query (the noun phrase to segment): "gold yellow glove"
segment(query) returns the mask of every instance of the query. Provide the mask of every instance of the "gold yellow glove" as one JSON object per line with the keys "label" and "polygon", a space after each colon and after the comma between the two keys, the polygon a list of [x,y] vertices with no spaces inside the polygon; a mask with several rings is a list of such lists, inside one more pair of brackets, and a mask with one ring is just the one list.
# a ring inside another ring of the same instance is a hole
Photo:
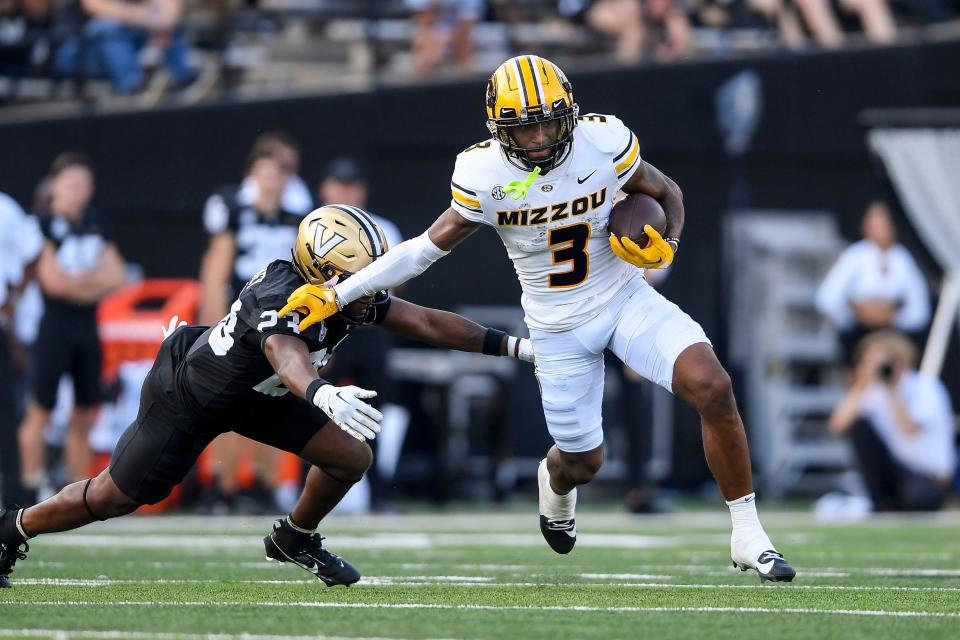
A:
{"label": "gold yellow glove", "polygon": [[339,312],[339,308],[336,293],[333,288],[323,287],[306,283],[294,291],[288,298],[287,305],[280,310],[279,315],[284,316],[292,311],[296,310],[305,315],[299,324],[300,331],[304,331],[315,324]]}
{"label": "gold yellow glove", "polygon": [[641,248],[626,235],[620,240],[614,235],[610,235],[610,245],[615,255],[621,259],[638,267],[655,269],[668,267],[674,259],[674,250],[651,225],[645,225],[644,230],[649,240],[647,248]]}

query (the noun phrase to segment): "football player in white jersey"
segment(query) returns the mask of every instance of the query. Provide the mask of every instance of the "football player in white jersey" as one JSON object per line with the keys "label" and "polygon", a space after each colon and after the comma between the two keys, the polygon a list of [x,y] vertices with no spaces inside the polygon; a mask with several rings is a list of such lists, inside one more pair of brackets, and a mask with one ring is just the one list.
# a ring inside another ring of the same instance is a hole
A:
{"label": "football player in white jersey", "polygon": [[[577,486],[591,481],[602,465],[604,452],[601,413],[604,349],[609,349],[636,372],[688,401],[701,414],[705,456],[730,510],[732,520],[731,553],[735,567],[757,570],[762,580],[791,581],[796,572],[776,550],[759,522],[755,506],[747,441],[729,381],[700,325],[647,284],[640,268],[662,268],[673,262],[685,218],[681,189],[670,179],[640,157],[637,137],[614,115],[580,114],[568,79],[556,65],[538,56],[524,55],[507,60],[487,82],[486,105],[491,139],[475,144],[458,155],[451,184],[452,204],[424,234],[400,244],[382,258],[331,289],[307,285],[293,293],[284,312],[298,308],[307,314],[300,327],[305,328],[361,297],[396,286],[416,276],[481,227],[492,226],[502,239],[522,285],[522,303],[530,333],[547,424],[555,443],[538,469],[541,531],[553,550],[568,554],[576,540],[574,512]],[[645,193],[660,201],[668,222],[663,237],[648,225],[649,245],[643,249],[629,239],[610,236],[607,225],[615,194],[619,191]]]}

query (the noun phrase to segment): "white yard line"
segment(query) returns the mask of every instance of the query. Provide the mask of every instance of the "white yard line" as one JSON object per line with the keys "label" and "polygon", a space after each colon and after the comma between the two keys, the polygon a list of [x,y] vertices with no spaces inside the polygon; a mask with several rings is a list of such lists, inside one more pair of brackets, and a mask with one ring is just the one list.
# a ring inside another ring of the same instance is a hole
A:
{"label": "white yard line", "polygon": [[[521,534],[493,533],[466,534],[397,533],[366,535],[338,536],[331,547],[338,549],[424,549],[440,547],[544,547],[544,541],[539,533]],[[260,537],[229,535],[124,535],[71,533],[51,535],[42,539],[42,544],[49,547],[122,548],[230,549],[250,548],[263,543]],[[670,535],[657,536],[620,534],[593,534],[578,541],[579,547],[635,549],[666,548],[721,544],[729,539],[726,535],[707,534],[682,536]]]}
{"label": "white yard line", "polygon": [[[869,568],[837,567],[800,567],[800,574],[805,578],[847,578],[861,576],[926,578],[931,577],[960,579],[960,569],[939,569],[920,567],[873,567]],[[663,574],[649,573],[587,573],[579,574],[586,579],[657,580],[677,578],[676,574],[697,574],[697,576],[728,577],[738,573],[729,566],[719,570],[717,565],[632,565],[639,570],[663,569],[672,572]],[[520,575],[525,574],[541,575],[554,567],[548,564],[536,565],[454,564],[439,561],[432,563],[380,563],[381,566],[412,570],[423,570],[437,567],[462,571],[487,571],[502,574]],[[157,569],[178,569],[202,566],[210,568],[228,567],[267,571],[288,570],[283,564],[254,561],[235,562],[231,561],[123,561],[123,567],[147,567]],[[29,565],[40,568],[68,568],[70,563],[38,561]],[[586,566],[565,566],[564,575],[570,575]],[[475,577],[463,576],[461,581],[470,581]],[[443,576],[427,576],[441,581]]]}
{"label": "white yard line", "polygon": [[258,635],[245,633],[239,634],[225,634],[221,633],[209,634],[125,631],[113,630],[109,631],[81,630],[27,629],[0,629],[0,637],[11,637],[50,638],[54,640],[66,640],[84,638],[99,640],[284,640],[402,640],[397,638],[374,637],[298,635]]}
{"label": "white yard line", "polygon": [[[443,513],[374,515],[358,515],[350,516],[334,514],[325,522],[330,529],[338,532],[383,530],[400,531],[452,531],[473,529],[477,518],[481,516],[487,529],[506,531],[536,526],[536,502],[530,501],[528,511],[518,513],[463,511],[450,511]],[[669,534],[669,530],[680,528],[721,529],[726,531],[729,526],[729,514],[721,508],[703,512],[684,512],[640,516],[623,513],[593,512],[588,509],[580,511],[579,515],[584,524],[598,529],[639,530]],[[217,532],[249,529],[254,533],[268,526],[271,518],[260,516],[224,516],[156,515],[122,518],[92,525],[88,529],[111,531],[147,532],[191,530]],[[934,514],[876,514],[869,519],[858,523],[883,528],[921,524],[925,528],[952,528],[960,526],[960,511],[945,511]],[[803,528],[796,535],[805,535],[812,526],[818,530],[850,527],[850,522],[826,522],[814,521],[809,511],[776,512],[764,510],[762,514],[764,525]]]}
{"label": "white yard line", "polygon": [[[429,587],[434,586],[480,587],[537,587],[552,586],[593,588],[600,587],[657,589],[713,590],[758,589],[777,588],[761,584],[702,584],[647,582],[558,582],[550,576],[538,581],[514,582],[499,582],[487,577],[451,576],[364,576],[357,586]],[[106,579],[14,578],[15,586],[107,587],[129,585],[167,584],[172,585],[207,584],[225,584],[229,583],[271,585],[320,585],[316,579],[262,580],[202,579]],[[824,591],[932,592],[960,592],[960,587],[928,587],[885,585],[870,586],[860,585],[814,585],[792,584],[783,588],[793,590]]]}
{"label": "white yard line", "polygon": [[5,603],[5,605],[103,607],[122,606],[153,607],[167,606],[178,607],[278,607],[330,609],[445,610],[487,611],[539,611],[583,613],[703,613],[826,615],[838,615],[872,617],[918,618],[960,618],[959,612],[864,610],[795,608],[738,607],[601,607],[579,606],[507,606],[463,604],[459,605],[416,603],[381,603],[287,602],[196,602],[122,601],[91,602],[77,601],[19,601]]}

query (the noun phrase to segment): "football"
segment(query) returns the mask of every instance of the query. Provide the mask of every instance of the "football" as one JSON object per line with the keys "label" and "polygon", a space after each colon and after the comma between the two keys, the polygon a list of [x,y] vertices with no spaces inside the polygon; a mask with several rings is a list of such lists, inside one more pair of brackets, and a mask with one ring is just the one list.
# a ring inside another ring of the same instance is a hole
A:
{"label": "football", "polygon": [[614,206],[609,216],[608,229],[611,235],[615,235],[619,238],[626,236],[630,238],[641,248],[645,248],[649,242],[643,227],[648,224],[663,235],[667,223],[665,214],[659,202],[649,195],[638,193],[628,195]]}

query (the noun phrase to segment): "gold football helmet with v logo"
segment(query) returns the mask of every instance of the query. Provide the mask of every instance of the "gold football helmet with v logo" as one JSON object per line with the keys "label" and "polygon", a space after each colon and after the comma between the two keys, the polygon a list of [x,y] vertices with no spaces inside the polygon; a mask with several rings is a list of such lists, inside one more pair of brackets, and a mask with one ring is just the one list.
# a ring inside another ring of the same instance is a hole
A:
{"label": "gold football helmet with v logo", "polygon": [[[492,135],[501,145],[511,163],[526,171],[538,166],[545,173],[562,162],[569,153],[573,130],[576,125],[579,108],[573,99],[572,86],[561,69],[550,61],[535,55],[522,55],[507,60],[494,73],[488,81],[486,96],[487,126]],[[522,146],[514,135],[518,127],[530,128],[538,125],[552,130],[547,142],[536,146]],[[539,152],[550,150],[548,156]]]}
{"label": "gold football helmet with v logo", "polygon": [[353,206],[334,204],[319,208],[307,215],[300,224],[296,243],[292,250],[293,266],[306,283],[321,285],[338,275],[342,280],[370,264],[388,250],[388,243],[382,230],[367,212]]}

